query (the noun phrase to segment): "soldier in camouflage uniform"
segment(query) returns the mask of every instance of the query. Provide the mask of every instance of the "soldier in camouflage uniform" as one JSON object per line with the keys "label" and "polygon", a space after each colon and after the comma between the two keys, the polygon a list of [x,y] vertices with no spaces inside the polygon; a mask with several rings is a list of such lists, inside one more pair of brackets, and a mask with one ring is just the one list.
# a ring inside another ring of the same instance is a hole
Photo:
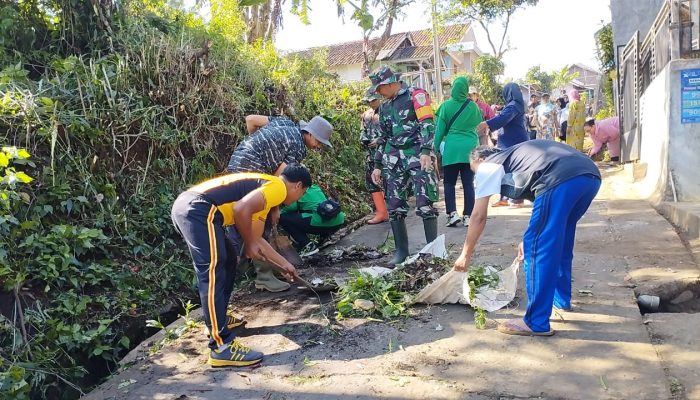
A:
{"label": "soldier in camouflage uniform", "polygon": [[374,183],[371,176],[374,169],[374,159],[380,134],[379,119],[379,109],[381,104],[382,96],[373,91],[371,86],[365,96],[364,101],[371,107],[363,113],[361,119],[361,127],[360,144],[366,149],[365,170],[365,182],[367,190],[371,193],[376,211],[375,215],[366,223],[370,224],[378,224],[389,220],[389,217],[382,188]]}
{"label": "soldier in camouflage uniform", "polygon": [[433,167],[432,152],[432,143],[434,135],[433,113],[428,95],[424,90],[408,86],[399,80],[399,75],[393,73],[389,67],[383,67],[370,75],[374,90],[386,99],[380,110],[380,128],[381,132],[374,160],[373,180],[377,185],[383,176],[385,184],[385,193],[397,252],[390,263],[395,264],[402,263],[408,255],[408,239],[405,220],[409,208],[407,198],[411,183],[416,197],[416,212],[423,220],[426,242],[432,242],[437,237],[437,219],[438,211],[432,206],[438,199],[437,178]]}

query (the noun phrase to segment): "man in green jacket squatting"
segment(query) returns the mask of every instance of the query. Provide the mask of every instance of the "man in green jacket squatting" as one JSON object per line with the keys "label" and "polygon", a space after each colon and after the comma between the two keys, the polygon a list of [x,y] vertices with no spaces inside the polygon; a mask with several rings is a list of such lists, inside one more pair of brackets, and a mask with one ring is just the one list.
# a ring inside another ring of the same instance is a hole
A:
{"label": "man in green jacket squatting", "polygon": [[345,222],[345,214],[341,211],[329,218],[322,217],[318,210],[319,206],[327,200],[325,195],[319,186],[314,184],[306,192],[299,200],[289,205],[282,208],[279,223],[283,228],[292,238],[296,244],[301,256],[306,257],[318,253],[319,249],[315,243],[309,239],[308,234],[313,234],[325,236],[333,233],[339,229]]}

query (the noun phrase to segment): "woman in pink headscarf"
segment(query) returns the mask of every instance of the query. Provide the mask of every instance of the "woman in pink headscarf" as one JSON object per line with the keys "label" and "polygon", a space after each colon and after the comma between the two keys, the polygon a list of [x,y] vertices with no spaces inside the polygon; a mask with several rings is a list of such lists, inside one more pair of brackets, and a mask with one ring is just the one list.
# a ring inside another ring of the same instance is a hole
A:
{"label": "woman in pink headscarf", "polygon": [[583,126],[585,121],[585,104],[580,99],[579,93],[575,88],[568,92],[570,101],[568,107],[569,107],[566,137],[566,143],[579,151],[583,151],[584,135],[584,130]]}

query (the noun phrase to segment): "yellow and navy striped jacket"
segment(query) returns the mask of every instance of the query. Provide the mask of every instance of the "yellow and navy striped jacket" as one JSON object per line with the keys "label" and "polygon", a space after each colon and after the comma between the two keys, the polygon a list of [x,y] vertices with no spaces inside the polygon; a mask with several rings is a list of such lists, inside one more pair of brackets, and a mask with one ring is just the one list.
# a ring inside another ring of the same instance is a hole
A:
{"label": "yellow and navy striped jacket", "polygon": [[235,224],[234,209],[236,202],[255,190],[259,188],[265,200],[265,206],[263,210],[253,215],[253,220],[265,220],[271,208],[280,205],[286,197],[286,187],[282,179],[276,176],[258,173],[234,173],[212,178],[189,189],[188,191],[201,194],[205,199],[213,204],[223,216],[224,220],[223,225],[226,226]]}

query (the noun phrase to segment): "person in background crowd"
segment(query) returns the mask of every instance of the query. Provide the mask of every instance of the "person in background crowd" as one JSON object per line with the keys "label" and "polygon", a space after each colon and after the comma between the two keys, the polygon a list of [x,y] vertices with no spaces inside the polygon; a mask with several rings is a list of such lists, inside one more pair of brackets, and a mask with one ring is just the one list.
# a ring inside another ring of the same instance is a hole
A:
{"label": "person in background crowd", "polygon": [[538,126],[539,130],[538,139],[553,140],[555,136],[558,136],[557,112],[555,106],[550,101],[550,95],[546,93],[542,97],[542,103],[536,109]]}
{"label": "person in background crowd", "polygon": [[[292,204],[281,207],[279,224],[293,239],[301,257],[307,257],[319,252],[317,244],[309,239],[308,234],[319,235],[323,237],[329,236],[339,229],[345,223],[345,215],[336,204],[328,203],[325,195],[319,186],[314,184],[310,186],[302,197]],[[333,210],[335,215],[328,215],[319,209],[327,205]]]}
{"label": "person in background crowd", "polygon": [[[482,120],[488,120],[496,116],[496,114],[488,104],[480,99],[480,96],[478,90],[475,86],[469,86],[469,96],[472,101],[476,104],[481,112]],[[489,132],[484,132],[483,134],[479,134],[479,145],[485,145],[489,144]]]}
{"label": "person in background crowd", "polygon": [[[503,127],[491,132],[489,135],[490,141],[488,144],[489,146],[494,147],[498,145],[498,137],[503,134]],[[503,105],[493,104],[492,103],[491,108],[493,112],[494,116],[499,116],[502,111],[504,107]]]}
{"label": "person in background crowd", "polygon": [[[434,140],[434,148],[439,150],[442,156],[442,165],[444,169],[444,178],[443,182],[447,217],[446,227],[454,227],[460,222],[467,227],[474,203],[473,180],[473,172],[469,167],[468,154],[479,145],[479,138],[476,132],[476,128],[482,121],[482,112],[474,100],[473,93],[467,93],[469,82],[466,77],[459,77],[454,80],[450,100],[443,102],[437,112],[436,134]],[[462,218],[457,214],[455,188],[458,176],[460,176],[464,192],[464,204]],[[474,90],[470,87],[469,92]]]}
{"label": "person in background crowd", "polygon": [[598,121],[591,119],[586,120],[584,127],[585,133],[589,135],[593,142],[593,146],[588,154],[590,158],[594,156],[602,149],[602,144],[607,144],[607,146],[611,161],[618,162],[620,158],[620,137],[619,118],[616,116]]}
{"label": "person in background crowd", "polygon": [[173,223],[187,245],[195,268],[205,324],[210,333],[209,348],[209,364],[214,367],[235,366],[249,366],[262,361],[263,354],[247,347],[238,342],[232,328],[227,309],[234,286],[236,261],[240,250],[227,240],[223,227],[231,227],[244,239],[246,255],[251,258],[269,260],[283,268],[287,279],[291,281],[296,274],[295,267],[274,250],[262,236],[264,224],[272,208],[297,201],[311,184],[311,176],[306,168],[293,163],[283,170],[280,177],[258,173],[236,173],[213,178],[194,186],[179,195],[173,205],[171,214]]}
{"label": "person in background crowd", "polygon": [[560,125],[559,136],[560,141],[566,142],[566,137],[568,118],[568,104],[563,97],[559,97],[556,102],[559,107],[559,113],[558,120]]}
{"label": "person in background crowd", "polygon": [[585,107],[586,113],[586,118],[590,118],[593,117],[594,108],[594,104],[592,99],[588,99],[586,103],[586,109]]}
{"label": "person in background crowd", "polygon": [[583,125],[585,121],[585,107],[581,99],[578,90],[572,89],[569,93],[569,98],[571,99],[568,106],[568,119],[566,135],[566,143],[578,151],[583,151],[584,137],[584,129]]}
{"label": "person in background crowd", "polygon": [[528,130],[529,134],[529,139],[533,140],[537,138],[537,113],[536,109],[540,104],[540,98],[535,94],[530,95],[530,102],[528,105],[526,117],[526,126]]}
{"label": "person in background crowd", "polygon": [[529,140],[529,135],[525,127],[524,115],[525,113],[525,104],[518,84],[511,82],[504,86],[502,93],[505,102],[505,106],[500,114],[479,124],[477,128],[479,132],[488,131],[494,131],[503,128],[503,132],[498,137],[498,142],[497,147],[500,149],[506,149],[514,145]]}
{"label": "person in background crowd", "polygon": [[527,308],[523,319],[511,319],[499,325],[498,330],[504,334],[534,336],[549,336],[555,333],[550,328],[550,317],[553,306],[567,310],[571,310],[571,279],[573,254],[577,221],[585,214],[601,185],[600,171],[592,161],[567,145],[547,140],[533,140],[513,146],[503,151],[487,147],[478,147],[470,154],[470,166],[475,172],[475,192],[476,202],[462,251],[454,266],[455,271],[466,272],[470,267],[473,254],[487,221],[489,197],[495,194],[504,194],[512,198],[521,199],[526,198],[534,202],[531,218],[520,245],[518,258],[524,262],[525,285],[527,294]]}
{"label": "person in background crowd", "polygon": [[[255,172],[278,176],[288,165],[301,162],[307,154],[307,149],[319,149],[324,146],[332,147],[329,140],[333,130],[332,124],[320,116],[315,116],[308,122],[300,121],[298,125],[287,118],[261,115],[247,115],[246,120],[246,128],[250,135],[237,146],[232,155],[226,170],[230,173]],[[257,275],[255,282],[255,287],[273,292],[279,292],[289,289],[290,285],[276,278],[271,266],[266,263],[255,263]],[[271,211],[265,229],[264,238],[268,238],[272,225],[276,224],[279,217],[279,209],[275,207]],[[229,230],[229,240],[235,243],[242,239]]]}
{"label": "person in background crowd", "polygon": [[[523,97],[518,84],[511,81],[503,87],[502,95],[506,103],[500,114],[488,120],[481,123],[477,128],[478,131],[488,130],[493,131],[503,128],[502,133],[498,135],[497,147],[503,150],[515,145],[529,140],[529,134],[525,126],[525,106]],[[491,205],[495,207],[509,205],[507,198],[503,197]],[[523,203],[521,199],[510,205],[521,207]]]}
{"label": "person in background crowd", "polygon": [[381,134],[374,160],[373,182],[379,186],[383,176],[385,183],[385,192],[396,249],[394,256],[388,265],[394,265],[402,263],[408,255],[408,235],[405,219],[409,209],[408,192],[412,187],[416,202],[416,214],[422,218],[425,238],[429,244],[437,237],[437,217],[439,213],[433,204],[438,200],[437,179],[432,155],[434,135],[434,117],[429,95],[422,89],[406,86],[390,68],[382,67],[369,76],[375,91],[387,99],[380,109],[380,120]]}
{"label": "person in background crowd", "polygon": [[375,92],[372,92],[369,87],[363,100],[367,102],[370,108],[363,113],[361,120],[361,132],[360,141],[362,146],[366,149],[365,168],[365,186],[371,194],[375,207],[375,214],[367,223],[371,225],[388,221],[389,217],[382,189],[373,182],[371,176],[374,166],[374,156],[380,135],[379,116],[379,109],[382,97]]}

